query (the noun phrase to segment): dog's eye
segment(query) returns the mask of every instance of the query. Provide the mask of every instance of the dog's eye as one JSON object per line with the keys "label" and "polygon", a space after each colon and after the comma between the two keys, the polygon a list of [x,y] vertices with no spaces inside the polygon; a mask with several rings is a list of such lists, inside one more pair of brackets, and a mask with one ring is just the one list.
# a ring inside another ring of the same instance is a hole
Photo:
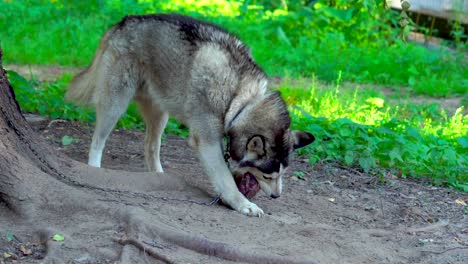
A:
{"label": "dog's eye", "polygon": [[259,170],[265,174],[271,174],[275,172],[279,172],[280,171],[281,163],[277,160],[270,160],[266,162],[264,162],[264,163],[257,166],[256,166]]}
{"label": "dog's eye", "polygon": [[272,178],[273,177],[269,177],[265,175],[263,175],[263,178],[266,180],[271,180]]}

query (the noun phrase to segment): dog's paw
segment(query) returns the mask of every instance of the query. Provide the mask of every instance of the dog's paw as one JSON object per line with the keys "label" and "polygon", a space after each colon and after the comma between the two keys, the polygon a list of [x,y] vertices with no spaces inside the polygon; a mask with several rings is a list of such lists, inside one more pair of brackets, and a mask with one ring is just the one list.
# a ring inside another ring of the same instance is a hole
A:
{"label": "dog's paw", "polygon": [[262,217],[264,214],[263,210],[260,208],[255,204],[251,202],[247,201],[244,205],[240,206],[241,207],[237,210],[241,213],[248,216]]}

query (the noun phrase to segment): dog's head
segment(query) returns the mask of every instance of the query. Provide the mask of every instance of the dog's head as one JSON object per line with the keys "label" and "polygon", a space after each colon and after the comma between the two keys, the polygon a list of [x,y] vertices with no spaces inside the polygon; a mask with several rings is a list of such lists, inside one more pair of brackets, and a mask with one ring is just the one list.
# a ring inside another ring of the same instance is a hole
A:
{"label": "dog's head", "polygon": [[273,198],[277,198],[281,195],[282,187],[282,177],[288,166],[289,158],[289,154],[294,150],[305,146],[313,142],[315,139],[313,135],[309,133],[296,130],[290,130],[290,117],[285,104],[277,91],[264,97],[242,111],[236,118],[228,131],[229,147],[229,152],[233,161],[233,175],[243,175],[248,172],[254,175],[259,184],[261,189],[269,196]]}

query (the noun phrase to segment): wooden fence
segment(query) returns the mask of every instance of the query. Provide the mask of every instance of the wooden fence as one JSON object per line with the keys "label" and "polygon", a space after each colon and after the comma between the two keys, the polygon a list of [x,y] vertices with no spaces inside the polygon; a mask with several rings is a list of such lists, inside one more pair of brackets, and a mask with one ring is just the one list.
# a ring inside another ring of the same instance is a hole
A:
{"label": "wooden fence", "polygon": [[[458,21],[464,29],[464,34],[468,34],[468,0],[407,0],[410,4],[410,16],[416,24],[429,29],[429,34],[449,39],[454,37],[450,34],[453,29],[453,21]],[[401,10],[401,0],[391,0],[390,6],[393,9]]]}

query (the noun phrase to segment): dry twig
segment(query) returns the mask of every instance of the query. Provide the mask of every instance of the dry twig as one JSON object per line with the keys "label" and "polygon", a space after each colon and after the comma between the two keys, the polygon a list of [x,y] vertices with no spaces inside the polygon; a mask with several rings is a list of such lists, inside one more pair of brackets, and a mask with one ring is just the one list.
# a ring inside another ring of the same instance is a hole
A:
{"label": "dry twig", "polygon": [[461,249],[468,249],[468,247],[466,246],[462,247],[462,246],[458,247],[449,248],[439,252],[439,251],[422,250],[422,252],[434,254],[442,254],[452,250]]}
{"label": "dry twig", "polygon": [[134,246],[148,254],[150,256],[158,260],[160,260],[166,263],[171,264],[176,263],[169,257],[150,248],[145,246],[143,242],[140,241],[133,238],[121,237],[123,238],[114,238],[113,240],[117,242],[122,245],[129,245],[129,244]]}

